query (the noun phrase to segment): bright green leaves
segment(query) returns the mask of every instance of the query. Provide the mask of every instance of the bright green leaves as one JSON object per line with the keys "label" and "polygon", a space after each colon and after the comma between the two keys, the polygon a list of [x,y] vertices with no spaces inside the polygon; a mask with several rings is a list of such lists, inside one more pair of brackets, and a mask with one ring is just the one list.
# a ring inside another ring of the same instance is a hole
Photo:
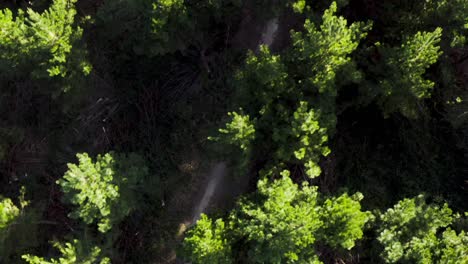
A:
{"label": "bright green leaves", "polygon": [[307,8],[306,1],[304,0],[298,0],[293,3],[292,2],[292,7],[294,11],[294,12],[299,13],[303,13],[306,8]]}
{"label": "bright green leaves", "polygon": [[441,54],[439,44],[442,32],[441,28],[437,28],[434,32],[425,32],[423,33],[419,32],[414,36],[405,41],[397,52],[398,56],[396,60],[390,59],[389,63],[390,65],[397,64],[402,72],[402,76],[406,79],[401,80],[403,86],[406,83],[413,95],[419,99],[422,98],[427,98],[430,94],[429,90],[434,86],[434,83],[428,80],[422,79],[422,76],[429,67],[436,62]]}
{"label": "bright green leaves", "polygon": [[26,251],[39,245],[38,236],[38,232],[39,227],[37,224],[41,217],[41,212],[37,208],[29,206],[30,202],[25,199],[26,191],[25,187],[21,187],[18,198],[17,199],[19,204],[15,205],[10,198],[4,198],[0,196],[0,263],[18,263],[18,257]]}
{"label": "bright green leaves", "polygon": [[[428,231],[434,231],[440,227],[444,227],[450,224],[453,219],[451,211],[446,204],[441,208],[435,205],[426,205],[424,196],[419,196],[413,199],[405,199],[401,201],[392,208],[388,209],[381,217],[385,227],[386,225],[392,230],[397,230],[403,234],[406,232],[413,232],[419,229],[413,229],[417,227],[424,229],[428,229]],[[422,234],[427,232],[421,230]]]}
{"label": "bright green leaves", "polygon": [[21,256],[30,264],[72,264],[76,263],[95,264],[110,264],[110,259],[102,255],[101,248],[87,241],[102,241],[97,243],[102,244],[103,239],[107,243],[112,242],[112,234],[106,233],[134,210],[139,202],[136,195],[139,185],[149,173],[143,158],[135,154],[122,154],[111,152],[104,155],[98,155],[94,162],[86,153],[77,154],[79,164],[68,164],[68,169],[62,178],[57,181],[64,193],[64,200],[76,206],[68,216],[76,219],[80,219],[87,224],[97,224],[98,231],[107,235],[95,240],[85,232],[83,237],[90,240],[75,240],[62,244],[55,241],[54,245],[60,252],[62,256],[57,259],[46,260],[40,257],[29,255]]}
{"label": "bright green leaves", "polygon": [[29,203],[29,201],[26,201],[24,196],[26,191],[24,185],[20,190],[20,194],[19,198],[20,208],[15,205],[10,198],[3,198],[0,194],[0,248],[2,247],[3,239],[5,238],[5,234],[8,233],[8,227],[11,223],[15,222],[22,213],[22,211]]}
{"label": "bright green leaves", "polygon": [[295,62],[301,64],[302,74],[308,77],[305,89],[311,89],[307,85],[311,85],[321,93],[327,93],[336,96],[337,90],[335,83],[336,72],[351,62],[351,59],[347,56],[356,49],[360,40],[366,36],[366,31],[370,28],[370,24],[360,23],[353,23],[348,27],[347,22],[344,18],[335,16],[337,6],[334,1],[329,9],[324,12],[322,24],[319,31],[316,27],[310,20],[306,20],[304,26],[306,33],[297,32],[293,32],[292,36],[294,49],[293,50],[293,55]]}
{"label": "bright green leaves", "polygon": [[[24,23],[24,13],[20,11],[17,17],[15,19],[12,12],[9,9],[0,10],[0,50],[3,50],[0,54],[0,80],[4,78],[4,76],[10,77],[15,73],[11,68],[17,68],[20,63],[29,55],[30,51],[29,44],[29,40],[23,36],[22,30],[26,27]],[[16,47],[20,46],[26,46],[20,50]]]}
{"label": "bright green leaves", "polygon": [[258,181],[258,192],[264,200],[253,204],[251,201],[241,201],[237,212],[231,215],[230,219],[235,228],[234,231],[240,237],[244,237],[249,245],[249,258],[254,263],[282,263],[308,259],[312,257],[315,258],[312,246],[315,241],[315,233],[323,224],[319,216],[319,209],[317,206],[317,191],[315,187],[304,186],[300,191],[297,185],[293,183],[289,177],[289,171],[284,171],[282,179],[275,181],[265,179]]}
{"label": "bright green leaves", "polygon": [[441,54],[439,45],[441,38],[442,30],[439,28],[432,32],[419,32],[415,35],[405,39],[401,47],[393,48],[382,47],[380,50],[384,58],[386,64],[385,77],[380,84],[383,95],[381,102],[383,109],[386,114],[396,111],[400,111],[405,115],[409,117],[415,117],[418,100],[430,97],[434,83],[424,78],[423,76],[428,68],[437,61]]}
{"label": "bright green leaves", "polygon": [[231,247],[228,243],[226,236],[227,235],[225,224],[222,219],[218,219],[214,222],[205,215],[203,213],[197,222],[196,226],[187,233],[187,237],[184,241],[184,250],[191,261],[196,264],[210,263],[217,264],[225,264],[232,263],[231,254]]}
{"label": "bright green leaves", "polygon": [[439,251],[441,255],[440,259],[440,263],[445,263],[449,264],[461,263],[465,264],[468,263],[468,234],[466,231],[462,231],[458,234],[454,231],[449,228],[443,232],[441,240],[439,243]]}
{"label": "bright green leaves", "polygon": [[29,8],[26,12],[19,10],[16,17],[13,16],[11,11],[7,9],[0,11],[0,25],[2,29],[0,32],[0,47],[3,51],[0,55],[0,67],[5,71],[1,74],[20,74],[14,71],[24,70],[27,73],[32,72],[33,76],[40,78],[57,76],[64,77],[77,74],[74,72],[81,72],[81,74],[88,74],[92,67],[85,61],[85,51],[78,47],[78,43],[81,39],[82,33],[82,29],[74,25],[76,11],[74,7],[76,0],[71,1],[65,0],[54,0],[50,8],[42,13],[38,13]]}
{"label": "bright green leaves", "polygon": [[[21,38],[21,29],[25,29],[24,20],[24,13],[22,12],[19,13],[18,17],[14,18],[12,13],[10,9],[0,10],[0,24],[2,29],[0,31],[0,46],[3,52],[0,56],[0,60],[10,60],[14,61],[20,55],[15,52],[15,46],[27,44],[28,40],[29,39]],[[1,65],[2,69],[5,66]],[[27,52],[27,50],[24,51]]]}
{"label": "bright green leaves", "polygon": [[[369,102],[375,99],[385,117],[398,112],[408,118],[413,119],[419,117],[421,113],[427,113],[425,106],[426,99],[431,98],[436,81],[441,93],[431,99],[438,101],[442,97],[449,98],[458,96],[459,92],[454,70],[453,60],[450,56],[457,50],[452,47],[463,47],[468,35],[467,22],[468,2],[464,0],[426,0],[424,1],[408,1],[396,3],[385,3],[381,14],[375,17],[377,27],[376,47],[368,49],[367,58],[371,63],[365,66],[366,78],[370,85],[361,85],[361,89],[367,89],[364,100]],[[366,49],[362,49],[363,56]]]}
{"label": "bright green leaves", "polygon": [[277,158],[282,161],[293,161],[303,163],[305,168],[305,174],[312,178],[320,175],[321,170],[318,164],[321,156],[326,156],[331,152],[327,145],[328,139],[327,128],[322,126],[321,122],[320,110],[311,108],[307,102],[301,101],[298,107],[288,122],[290,129],[284,130],[273,128],[273,140],[279,145],[276,155]]}
{"label": "bright green leaves", "polygon": [[[468,255],[468,236],[463,231],[457,235],[454,231],[447,227],[459,216],[453,214],[446,204],[441,207],[434,205],[426,205],[424,196],[419,196],[413,199],[404,199],[392,208],[387,210],[381,217],[380,235],[378,239],[384,247],[384,251],[382,256],[388,263],[439,263],[443,259],[443,263],[466,263],[460,261]],[[441,231],[445,229],[443,233]]]}
{"label": "bright green leaves", "polygon": [[391,68],[395,67],[395,73],[400,75],[401,79],[392,78],[392,81],[400,81],[393,86],[395,87],[401,86],[407,88],[413,96],[419,99],[426,98],[431,94],[429,90],[433,88],[434,83],[428,80],[423,79],[422,75],[425,73],[426,69],[436,62],[440,54],[441,54],[439,46],[438,46],[442,32],[440,27],[433,32],[419,32],[414,36],[409,38],[403,43],[401,47],[394,51],[395,57],[391,57],[388,62]]}
{"label": "bright green leaves", "polygon": [[[334,248],[342,248],[349,249],[353,247],[356,240],[362,237],[362,229],[364,225],[370,218],[370,212],[362,212],[359,203],[363,195],[357,194],[350,197],[345,194],[337,198],[322,200],[316,188],[305,183],[300,187],[292,182],[289,171],[283,170],[279,180],[264,178],[258,182],[258,193],[250,199],[240,199],[237,209],[231,212],[227,229],[219,218],[216,222],[216,227],[213,227],[211,220],[203,218],[188,235],[184,243],[191,252],[206,252],[205,245],[218,245],[216,252],[222,251],[227,253],[233,245],[241,246],[248,254],[249,263],[291,263],[295,262],[308,263],[321,263],[315,250],[315,244],[326,244]],[[217,260],[223,259],[221,254]]]}
{"label": "bright green leaves", "polygon": [[349,250],[355,246],[355,241],[363,237],[363,232],[364,224],[374,217],[370,212],[362,212],[360,202],[363,198],[363,196],[360,192],[348,197],[346,193],[338,197],[333,197],[325,200],[321,209],[321,213],[322,219],[326,224],[322,232],[323,240],[325,241],[334,248],[341,247]]}
{"label": "bright green leaves", "polygon": [[[310,107],[308,102],[300,101],[297,109],[291,114],[282,104],[273,104],[278,99],[265,97],[265,102],[269,101],[270,103],[260,110],[260,118],[254,120],[255,125],[260,127],[262,133],[266,133],[272,140],[275,143],[276,149],[273,153],[274,160],[280,162],[286,162],[303,163],[306,169],[306,174],[312,178],[320,175],[321,171],[318,165],[321,156],[326,156],[331,152],[327,145],[328,139],[327,128],[322,126],[321,111]],[[248,116],[241,116],[236,113],[229,113],[233,118],[232,122],[226,124],[226,129],[220,129],[221,138],[227,138],[223,141],[229,144],[239,146],[244,152],[254,139],[256,128],[251,122]],[[328,122],[334,124],[334,116],[329,114]]]}
{"label": "bright green leaves", "polygon": [[74,28],[73,24],[76,11],[70,4],[75,4],[75,1],[56,0],[49,9],[40,14],[31,10],[27,10],[29,29],[32,33],[33,49],[41,49],[47,47],[51,56],[46,64],[49,76],[58,76],[65,77],[67,70],[66,64],[68,57],[71,52],[73,42],[81,38],[82,32],[81,28]]}
{"label": "bright green leaves", "polygon": [[20,213],[19,208],[15,206],[11,200],[11,199],[7,198],[3,198],[0,202],[0,230],[7,227],[19,214]]}
{"label": "bright green leaves", "polygon": [[112,225],[120,221],[134,209],[136,200],[135,202],[132,197],[132,190],[141,178],[146,176],[148,172],[143,160],[135,154],[123,155],[112,153],[105,154],[104,156],[99,155],[94,163],[86,153],[77,155],[79,161],[78,165],[72,164],[68,164],[69,169],[65,174],[63,178],[57,181],[65,194],[65,200],[79,207],[70,214],[70,217],[82,219],[85,223],[90,224],[97,222],[99,231],[104,233],[111,229]]}
{"label": "bright green leaves", "polygon": [[[252,94],[256,94],[261,103],[268,104],[280,96],[285,96],[285,92],[293,94],[299,99],[303,96],[300,91],[317,91],[333,96],[337,94],[337,88],[335,83],[336,73],[348,67],[352,62],[349,56],[357,47],[359,43],[366,35],[366,31],[370,29],[370,24],[358,22],[347,25],[347,21],[342,17],[335,16],[336,8],[336,3],[334,3],[324,13],[322,23],[318,29],[309,19],[304,24],[305,32],[292,32],[293,47],[282,57],[278,55],[272,55],[267,46],[261,46],[257,55],[249,53],[244,69],[238,73],[237,79],[241,80],[237,84],[242,93],[252,90]],[[355,71],[350,71],[348,75],[356,75]]]}
{"label": "bright green leaves", "polygon": [[315,110],[310,108],[307,102],[300,102],[298,109],[294,112],[291,124],[293,137],[299,142],[299,146],[294,152],[295,157],[299,160],[303,160],[305,161],[304,165],[306,169],[306,174],[312,178],[320,175],[321,171],[318,162],[321,156],[326,156],[330,153],[330,149],[326,145],[328,141],[327,129],[320,126],[319,121],[319,115]]}
{"label": "bright green leaves", "polygon": [[234,145],[240,148],[243,152],[248,152],[251,143],[255,137],[255,129],[253,123],[248,115],[242,115],[235,112],[231,112],[227,114],[233,118],[231,122],[226,124],[226,129],[219,129],[219,132],[224,136],[220,136],[226,139],[228,144]]}
{"label": "bright green leaves", "polygon": [[30,264],[73,264],[77,263],[86,264],[109,264],[111,263],[109,258],[101,256],[101,250],[99,247],[86,245],[80,241],[75,239],[71,242],[66,242],[65,244],[61,244],[57,242],[53,243],[53,246],[58,249],[62,256],[57,259],[46,260],[40,257],[29,255],[23,255],[22,258]]}
{"label": "bright green leaves", "polygon": [[63,191],[66,195],[66,199],[73,204],[79,206],[79,209],[72,212],[70,216],[73,218],[81,218],[85,223],[90,224],[97,220],[100,232],[106,232],[111,228],[110,217],[112,204],[118,201],[119,195],[119,190],[117,185],[112,182],[115,174],[114,167],[114,158],[109,154],[102,156],[98,156],[95,164],[86,153],[83,154],[77,154],[79,161],[79,165],[72,164],[68,164],[69,170],[65,173],[64,177],[56,182],[62,187]]}

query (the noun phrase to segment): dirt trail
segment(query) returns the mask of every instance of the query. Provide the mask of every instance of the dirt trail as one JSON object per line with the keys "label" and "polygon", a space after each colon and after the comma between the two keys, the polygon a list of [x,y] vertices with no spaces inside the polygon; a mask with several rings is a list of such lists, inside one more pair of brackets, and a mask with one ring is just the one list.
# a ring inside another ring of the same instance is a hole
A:
{"label": "dirt trail", "polygon": [[226,175],[227,173],[227,167],[225,162],[217,162],[212,168],[209,175],[209,180],[202,198],[198,204],[195,208],[192,219],[191,224],[195,224],[198,219],[199,219],[201,214],[204,213],[210,202],[219,184]]}
{"label": "dirt trail", "polygon": [[[203,194],[198,202],[196,202],[192,208],[192,214],[190,218],[180,222],[178,231],[176,237],[176,241],[182,242],[185,231],[196,223],[202,213],[206,213],[215,208],[226,208],[233,205],[235,200],[247,189],[248,179],[229,176],[227,163],[224,161],[220,161],[213,164],[207,174],[203,184],[198,188]],[[257,47],[262,44],[269,46],[274,45],[280,25],[279,17],[275,17],[258,25],[256,34],[246,34],[251,36],[257,36],[255,40],[250,38],[250,43]],[[168,259],[168,263],[182,263],[182,260],[178,259],[174,251]],[[194,192],[188,195],[194,198],[201,193]],[[247,27],[251,27],[250,23],[245,23]],[[241,32],[241,39],[244,34],[246,32]]]}
{"label": "dirt trail", "polygon": [[[202,198],[195,208],[192,219],[191,224],[192,225],[196,223],[202,213],[205,213],[220,184],[225,184],[229,181],[222,181],[225,177],[227,173],[227,169],[226,162],[222,161],[223,162],[217,162],[211,169],[208,179],[209,179],[207,184]],[[259,45],[263,44],[269,46],[273,45],[278,27],[279,17],[274,17],[265,23],[262,33],[261,38],[259,41]],[[220,186],[221,191],[228,186]]]}
{"label": "dirt trail", "polygon": [[276,36],[276,32],[278,31],[279,22],[279,18],[278,16],[269,20],[266,24],[264,28],[261,40],[259,44],[263,44],[267,46],[271,46],[272,45],[274,41]]}

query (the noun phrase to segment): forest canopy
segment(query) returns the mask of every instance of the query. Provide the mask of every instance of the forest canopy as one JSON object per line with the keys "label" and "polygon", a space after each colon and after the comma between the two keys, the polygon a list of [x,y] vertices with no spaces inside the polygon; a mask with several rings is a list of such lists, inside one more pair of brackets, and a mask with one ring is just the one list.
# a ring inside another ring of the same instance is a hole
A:
{"label": "forest canopy", "polygon": [[0,263],[60,264],[159,263],[468,263],[468,1],[464,0],[310,0],[98,0],[18,0],[0,2]]}

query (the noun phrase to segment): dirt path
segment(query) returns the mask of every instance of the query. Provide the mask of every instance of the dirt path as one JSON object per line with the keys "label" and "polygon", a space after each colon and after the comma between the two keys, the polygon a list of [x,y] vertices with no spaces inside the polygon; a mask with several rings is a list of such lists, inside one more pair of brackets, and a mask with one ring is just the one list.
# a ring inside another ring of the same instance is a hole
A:
{"label": "dirt path", "polygon": [[212,168],[209,175],[209,180],[202,198],[198,204],[195,208],[192,219],[191,224],[195,224],[198,219],[199,219],[201,214],[205,212],[217,188],[220,183],[225,177],[227,173],[227,168],[225,162],[217,162]]}
{"label": "dirt path", "polygon": [[[180,221],[179,228],[175,240],[181,242],[183,238],[185,231],[196,223],[202,213],[207,213],[214,209],[218,208],[226,209],[233,206],[238,197],[247,190],[248,180],[240,175],[230,175],[236,172],[229,173],[226,161],[218,161],[213,164],[205,175],[201,177],[203,183],[199,183],[197,188],[189,193],[183,194],[187,198],[191,197],[194,202],[193,204],[191,218]],[[242,29],[240,31],[240,39],[244,35],[255,36],[256,39],[250,39],[247,41],[257,47],[262,44],[269,46],[274,45],[280,25],[280,21],[279,17],[275,17],[255,27],[257,30],[256,34],[243,34]],[[169,263],[184,263],[172,252]],[[246,23],[246,29],[243,31],[248,31],[251,26]],[[211,162],[204,160],[205,164]]]}
{"label": "dirt path", "polygon": [[[205,213],[214,195],[218,189],[225,190],[229,186],[220,186],[220,184],[225,185],[229,183],[229,181],[223,181],[227,173],[227,169],[226,162],[222,161],[216,163],[211,169],[209,175],[206,187],[203,195],[201,199],[195,208],[193,214],[192,220],[190,224],[191,225],[195,224],[198,219],[199,219],[201,214]],[[278,28],[279,17],[274,17],[266,22],[263,28],[262,34],[259,40],[259,45],[263,44],[269,46],[271,46],[274,42]],[[219,194],[215,196],[217,197],[223,196]]]}
{"label": "dirt path", "polygon": [[269,20],[264,27],[263,33],[259,45],[263,44],[267,46],[271,46],[274,42],[278,28],[279,24],[279,18],[278,16]]}

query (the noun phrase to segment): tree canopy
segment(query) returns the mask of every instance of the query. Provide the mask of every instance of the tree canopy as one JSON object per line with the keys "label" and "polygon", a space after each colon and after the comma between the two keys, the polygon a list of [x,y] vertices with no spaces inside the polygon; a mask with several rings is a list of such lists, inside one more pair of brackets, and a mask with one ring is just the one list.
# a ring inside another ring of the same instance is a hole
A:
{"label": "tree canopy", "polygon": [[62,264],[157,263],[468,263],[468,72],[468,1],[464,0],[335,0],[118,0],[20,0],[0,2],[0,263]]}

